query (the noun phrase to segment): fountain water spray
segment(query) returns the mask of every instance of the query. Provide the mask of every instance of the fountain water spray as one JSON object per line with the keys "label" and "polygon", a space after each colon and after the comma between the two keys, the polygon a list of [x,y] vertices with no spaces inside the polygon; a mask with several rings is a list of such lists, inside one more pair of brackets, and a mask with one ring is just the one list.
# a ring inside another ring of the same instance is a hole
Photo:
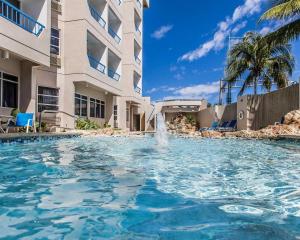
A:
{"label": "fountain water spray", "polygon": [[162,114],[163,113],[158,113],[157,116],[157,127],[155,137],[157,142],[159,146],[165,147],[168,146],[168,135],[167,128],[165,122],[165,120]]}

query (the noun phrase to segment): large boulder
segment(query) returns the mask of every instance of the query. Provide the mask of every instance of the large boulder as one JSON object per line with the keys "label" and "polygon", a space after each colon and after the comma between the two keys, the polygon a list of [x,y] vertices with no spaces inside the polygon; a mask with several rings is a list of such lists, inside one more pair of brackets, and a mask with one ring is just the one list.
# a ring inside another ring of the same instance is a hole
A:
{"label": "large boulder", "polygon": [[201,134],[202,137],[207,138],[219,138],[223,137],[223,133],[216,131],[203,131]]}
{"label": "large boulder", "polygon": [[285,115],[284,120],[284,124],[288,125],[297,124],[295,125],[300,125],[300,110],[294,110],[296,111],[289,112],[289,113]]}

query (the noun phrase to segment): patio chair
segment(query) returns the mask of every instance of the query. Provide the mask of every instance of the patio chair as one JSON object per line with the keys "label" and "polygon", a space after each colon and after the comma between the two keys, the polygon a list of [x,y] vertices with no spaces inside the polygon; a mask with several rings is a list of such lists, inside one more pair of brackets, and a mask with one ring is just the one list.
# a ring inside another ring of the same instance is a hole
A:
{"label": "patio chair", "polygon": [[35,132],[36,132],[34,116],[34,113],[18,113],[15,120],[11,119],[8,122],[6,132],[7,133],[9,132],[9,128],[13,127],[14,128],[26,128],[26,133],[30,132],[29,131],[29,127],[33,127],[34,131]]}
{"label": "patio chair", "polygon": [[217,127],[216,130],[218,130],[218,131],[226,128],[227,126],[228,128],[229,123],[230,122],[226,121],[224,122],[219,126],[221,127]]}
{"label": "patio chair", "polygon": [[211,126],[211,127],[200,128],[199,130],[200,132],[205,131],[212,131],[217,129],[219,125],[219,122],[216,122],[216,121],[212,123]]}
{"label": "patio chair", "polygon": [[219,131],[222,131],[228,132],[232,131],[236,131],[237,125],[237,120],[234,120],[230,121],[230,122],[227,127],[224,128]]}
{"label": "patio chair", "polygon": [[[0,133],[4,133],[6,132],[5,129],[7,129],[7,124],[9,120],[13,118],[12,116],[2,115],[0,115]],[[5,119],[6,121],[3,120]]]}

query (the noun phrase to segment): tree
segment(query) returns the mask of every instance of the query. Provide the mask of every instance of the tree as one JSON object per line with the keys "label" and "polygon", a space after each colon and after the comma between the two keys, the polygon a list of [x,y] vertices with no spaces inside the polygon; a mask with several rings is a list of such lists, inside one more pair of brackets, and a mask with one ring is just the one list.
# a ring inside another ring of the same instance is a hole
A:
{"label": "tree", "polygon": [[226,70],[227,80],[228,84],[232,85],[240,79],[244,77],[244,82],[239,94],[242,95],[248,87],[253,86],[255,96],[257,92],[258,83],[269,92],[273,82],[277,84],[277,88],[282,88],[288,86],[288,77],[292,75],[295,63],[294,58],[291,53],[291,47],[289,44],[281,43],[268,44],[268,40],[258,33],[248,32],[244,37],[241,42],[239,42],[233,46],[228,55]]}
{"label": "tree", "polygon": [[267,39],[271,42],[279,42],[284,43],[298,38],[300,34],[300,15],[299,17],[300,9],[300,0],[277,0],[270,9],[263,14],[260,21],[267,20],[281,20],[285,23],[277,30],[267,35]]}

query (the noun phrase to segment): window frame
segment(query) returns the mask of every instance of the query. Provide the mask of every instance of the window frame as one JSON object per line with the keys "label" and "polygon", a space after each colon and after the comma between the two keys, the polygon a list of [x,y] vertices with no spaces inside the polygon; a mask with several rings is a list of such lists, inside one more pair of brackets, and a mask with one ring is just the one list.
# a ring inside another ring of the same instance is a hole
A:
{"label": "window frame", "polygon": [[[50,34],[50,53],[57,56],[60,56],[61,49],[60,48],[61,44],[60,39],[60,29],[59,29],[55,27],[51,27]],[[57,36],[53,36],[52,34],[52,30],[54,30],[58,32],[58,38]],[[58,41],[58,45],[52,44],[52,38],[53,38]],[[56,49],[59,52],[52,52],[52,48]]]}
{"label": "window frame", "polygon": [[[18,109],[20,105],[20,77],[17,75],[9,73],[0,69],[0,107],[5,108],[14,109],[14,108]],[[4,92],[3,83],[4,81],[12,83],[17,85],[17,100],[16,102],[17,106],[15,107],[9,107],[3,106],[3,98]],[[8,79],[4,79],[3,75],[5,74],[10,75],[17,78],[17,81],[12,81]]]}
{"label": "window frame", "polygon": [[[40,113],[45,110],[47,111],[47,109],[43,109],[42,111],[39,110],[39,106],[54,106],[58,109],[54,110],[48,110],[51,111],[59,111],[59,88],[56,88],[44,86],[37,86],[37,112]],[[57,104],[53,104],[41,103],[39,102],[39,98],[40,96],[44,97],[48,97],[57,98]],[[44,94],[40,94],[39,92],[39,88],[43,88],[55,90],[57,91],[57,96]]]}
{"label": "window frame", "polygon": [[[75,92],[74,97],[74,115],[75,115],[79,117],[89,118],[88,117],[88,108],[89,98],[85,95],[78,93]],[[80,114],[78,116],[76,113],[76,99],[80,100],[79,107]],[[82,108],[83,110],[82,105],[83,105],[82,102],[85,101],[86,103],[86,115],[82,115]],[[79,96],[76,96],[77,95]]]}

